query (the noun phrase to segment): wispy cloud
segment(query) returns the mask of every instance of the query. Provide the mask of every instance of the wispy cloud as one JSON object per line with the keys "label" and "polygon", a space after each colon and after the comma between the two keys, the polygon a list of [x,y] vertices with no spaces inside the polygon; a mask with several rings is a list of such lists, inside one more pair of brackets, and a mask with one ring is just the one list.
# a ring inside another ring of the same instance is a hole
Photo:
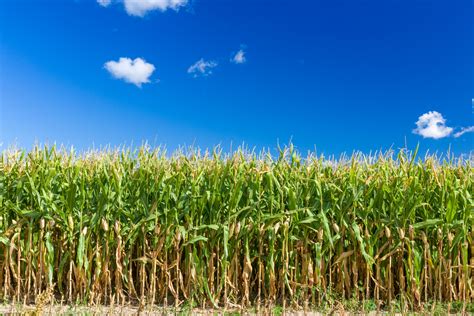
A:
{"label": "wispy cloud", "polygon": [[457,138],[467,133],[474,132],[474,126],[469,126],[471,127],[466,127],[461,129],[460,131],[455,133],[453,136],[456,138]]}
{"label": "wispy cloud", "polygon": [[[123,3],[125,9],[128,14],[134,16],[143,17],[149,12],[154,10],[158,10],[163,12],[171,9],[177,11],[182,7],[186,6],[189,0],[122,0],[120,1],[113,1]],[[108,7],[112,2],[112,0],[96,0],[100,5],[104,7]]]}
{"label": "wispy cloud", "polygon": [[429,138],[438,139],[442,138],[447,137],[453,132],[453,128],[446,126],[446,120],[441,113],[435,111],[431,111],[424,114],[419,117],[417,123],[416,121],[417,128],[413,130],[413,133],[420,135],[424,138]]}
{"label": "wispy cloud", "polygon": [[146,15],[150,11],[156,10],[165,11],[169,9],[177,10],[181,7],[185,6],[189,0],[124,0],[125,9],[129,15],[137,16],[142,17]]}
{"label": "wispy cloud", "polygon": [[97,0],[98,4],[104,7],[106,7],[110,5],[111,4],[111,0]]}
{"label": "wispy cloud", "polygon": [[202,58],[188,68],[187,73],[192,74],[194,78],[201,76],[208,76],[212,73],[212,69],[218,66],[217,62],[213,61],[206,61]]}
{"label": "wispy cloud", "polygon": [[246,62],[245,50],[241,49],[239,51],[235,53],[233,57],[231,58],[231,62],[235,63],[236,64],[242,64]]}
{"label": "wispy cloud", "polygon": [[117,61],[109,61],[104,64],[104,68],[110,72],[115,78],[124,80],[126,82],[131,83],[139,87],[143,84],[150,82],[149,78],[153,73],[156,67],[152,64],[147,62],[141,58],[136,58],[133,60],[129,58],[122,57]]}

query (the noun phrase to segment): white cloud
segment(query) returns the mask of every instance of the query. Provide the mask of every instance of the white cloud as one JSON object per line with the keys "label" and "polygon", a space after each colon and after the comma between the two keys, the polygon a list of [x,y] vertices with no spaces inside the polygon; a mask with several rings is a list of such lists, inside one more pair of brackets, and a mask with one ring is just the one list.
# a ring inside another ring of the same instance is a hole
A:
{"label": "white cloud", "polygon": [[191,75],[192,73],[195,78],[199,76],[207,76],[211,74],[212,74],[212,69],[218,66],[217,62],[213,61],[206,61],[202,58],[194,64],[188,68],[187,72]]}
{"label": "white cloud", "polygon": [[236,64],[242,64],[246,62],[245,52],[241,49],[231,58],[231,62],[235,63]]}
{"label": "white cloud", "polygon": [[156,10],[165,11],[169,9],[177,10],[181,7],[187,4],[188,0],[123,0],[126,11],[130,15],[142,17],[146,15],[149,11]]}
{"label": "white cloud", "polygon": [[471,127],[466,127],[461,129],[460,131],[455,133],[454,136],[456,138],[460,137],[461,136],[466,133],[474,132],[474,126],[469,126]]}
{"label": "white cloud", "polygon": [[111,0],[97,0],[98,4],[99,4],[104,7],[106,7],[110,5],[111,4]]}
{"label": "white cloud", "polygon": [[420,135],[424,138],[429,138],[438,139],[443,138],[449,136],[453,132],[453,128],[446,126],[445,123],[446,121],[440,113],[435,111],[431,111],[420,116],[417,122],[416,121],[417,128],[413,130],[413,133]]}
{"label": "white cloud", "polygon": [[125,80],[123,81],[134,84],[140,88],[142,84],[150,82],[149,78],[155,70],[155,66],[151,64],[140,58],[133,59],[121,57],[118,61],[109,61],[104,64],[105,69],[109,71],[115,78]]}

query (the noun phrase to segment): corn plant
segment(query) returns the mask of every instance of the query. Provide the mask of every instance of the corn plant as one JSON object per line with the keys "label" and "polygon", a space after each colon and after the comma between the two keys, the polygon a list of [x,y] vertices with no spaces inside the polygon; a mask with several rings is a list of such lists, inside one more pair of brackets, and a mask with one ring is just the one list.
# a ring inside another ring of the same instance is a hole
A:
{"label": "corn plant", "polygon": [[311,153],[304,158],[291,146],[281,149],[276,156],[266,152],[257,153],[242,149],[226,155],[219,149],[203,152],[196,150],[179,151],[171,155],[162,149],[107,149],[82,153],[54,147],[35,147],[32,151],[5,150],[0,158],[0,299],[27,303],[36,302],[48,292],[55,299],[72,303],[109,304],[132,303],[180,307],[183,303],[206,307],[238,307],[279,305],[297,308],[311,308],[323,303],[331,295],[349,299],[374,300],[379,308],[385,308],[398,299],[407,309],[415,309],[430,301],[470,303],[474,298],[473,281],[474,254],[473,231],[473,167],[471,158],[458,159],[428,155],[420,159],[406,151],[328,159]]}

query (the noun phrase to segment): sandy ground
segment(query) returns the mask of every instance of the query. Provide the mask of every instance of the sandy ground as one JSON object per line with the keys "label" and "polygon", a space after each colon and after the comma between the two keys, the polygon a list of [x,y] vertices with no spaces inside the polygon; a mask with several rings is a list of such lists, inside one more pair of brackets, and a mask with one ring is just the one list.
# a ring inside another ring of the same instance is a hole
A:
{"label": "sandy ground", "polygon": [[[180,311],[176,311],[172,309],[162,309],[158,308],[150,309],[146,308],[140,311],[138,307],[130,306],[110,307],[106,306],[94,307],[80,306],[74,307],[53,305],[45,306],[39,310],[34,305],[24,306],[4,305],[6,306],[0,306],[0,314],[3,315],[125,315],[209,315],[274,315],[270,310],[257,313],[254,311],[246,312],[242,312],[238,310],[227,310],[229,311],[208,309],[207,310],[199,309]],[[316,316],[322,316],[322,313],[314,312],[292,311],[294,312],[287,311],[284,315],[293,316],[301,315]],[[335,313],[331,315],[350,315],[348,314]]]}
{"label": "sandy ground", "polygon": [[[275,315],[298,316],[311,316],[336,315],[341,316],[364,315],[373,316],[380,315],[403,316],[399,313],[379,313],[375,312],[365,313],[353,313],[342,311],[333,311],[328,313],[296,311],[285,311],[285,313],[274,313],[270,310],[263,310],[259,312],[253,311],[227,310],[229,311],[208,309],[207,310],[199,309],[180,311],[176,311],[172,309],[155,308],[153,309],[146,309],[139,311],[139,307],[129,306],[112,307],[106,306],[93,307],[81,306],[72,307],[70,306],[48,305],[39,310],[33,305],[24,306],[0,305],[0,315],[88,315],[168,315]],[[425,313],[415,314],[417,313],[411,313],[407,315],[430,315]]]}
{"label": "sandy ground", "polygon": [[[169,308],[165,309],[161,308],[148,309],[146,308],[140,311],[138,307],[134,306],[120,306],[116,307],[102,306],[95,307],[79,306],[74,307],[68,306],[52,305],[44,306],[39,311],[35,305],[17,305],[0,305],[0,314],[3,315],[125,315],[212,315],[274,315],[271,310],[263,310],[258,313],[255,311],[243,312],[239,310],[230,310],[226,311],[222,310],[204,309],[198,309],[183,311],[177,311]],[[334,311],[331,313],[325,314],[318,312],[290,311],[286,311],[283,315],[294,316],[302,316],[306,315],[311,316],[334,315],[346,316],[355,315],[368,315],[372,316],[379,315],[389,315],[386,313],[380,313],[372,312],[367,314],[342,312]],[[391,314],[390,315],[398,316],[402,314]],[[275,315],[282,315],[280,312]]]}

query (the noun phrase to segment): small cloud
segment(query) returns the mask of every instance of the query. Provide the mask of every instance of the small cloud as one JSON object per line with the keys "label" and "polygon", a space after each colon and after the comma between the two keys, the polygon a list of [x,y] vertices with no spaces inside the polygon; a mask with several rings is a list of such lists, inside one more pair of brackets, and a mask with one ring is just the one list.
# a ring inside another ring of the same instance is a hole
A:
{"label": "small cloud", "polygon": [[245,53],[243,49],[241,49],[231,58],[231,62],[232,62],[236,64],[242,64],[246,62],[246,60]]}
{"label": "small cloud", "polygon": [[201,59],[191,66],[189,67],[187,71],[189,74],[193,74],[194,79],[195,78],[201,76],[208,76],[212,73],[212,69],[218,66],[217,62],[213,61],[205,61],[202,57]]}
{"label": "small cloud", "polygon": [[108,7],[111,3],[111,0],[97,0],[98,4],[104,7]]}
{"label": "small cloud", "polygon": [[461,130],[457,132],[453,135],[456,139],[457,138],[467,133],[474,132],[474,126],[469,126],[471,127],[466,127],[461,129]]}
{"label": "small cloud", "polygon": [[447,137],[453,132],[453,128],[446,126],[445,123],[446,121],[440,113],[435,111],[431,111],[420,116],[417,122],[416,121],[417,128],[413,130],[413,133],[420,135],[424,138],[429,138],[438,139],[442,138]]}
{"label": "small cloud", "polygon": [[117,61],[109,61],[104,64],[104,68],[110,72],[115,78],[124,80],[126,82],[134,84],[138,87],[141,87],[142,84],[151,82],[149,79],[155,69],[155,65],[151,64],[140,58],[133,59],[122,57]]}
{"label": "small cloud", "polygon": [[141,17],[145,16],[149,11],[158,10],[163,12],[169,9],[172,9],[176,11],[181,7],[185,6],[189,0],[123,0],[124,2],[125,9],[129,15]]}

